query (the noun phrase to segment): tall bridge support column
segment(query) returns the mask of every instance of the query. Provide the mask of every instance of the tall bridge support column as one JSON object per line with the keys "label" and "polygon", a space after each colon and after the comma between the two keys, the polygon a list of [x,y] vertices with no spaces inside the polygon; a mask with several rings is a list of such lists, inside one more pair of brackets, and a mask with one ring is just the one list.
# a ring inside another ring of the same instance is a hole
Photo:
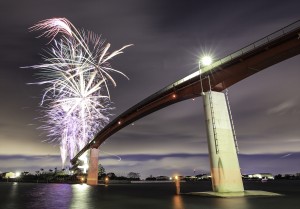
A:
{"label": "tall bridge support column", "polygon": [[99,149],[93,148],[91,148],[90,151],[89,170],[88,168],[87,184],[90,185],[98,185],[98,163],[99,153]]}
{"label": "tall bridge support column", "polygon": [[207,136],[210,159],[213,192],[243,192],[244,190],[237,154],[237,149],[235,145],[235,141],[231,122],[228,108],[225,95],[224,93],[210,91],[205,93],[203,97],[206,120]]}

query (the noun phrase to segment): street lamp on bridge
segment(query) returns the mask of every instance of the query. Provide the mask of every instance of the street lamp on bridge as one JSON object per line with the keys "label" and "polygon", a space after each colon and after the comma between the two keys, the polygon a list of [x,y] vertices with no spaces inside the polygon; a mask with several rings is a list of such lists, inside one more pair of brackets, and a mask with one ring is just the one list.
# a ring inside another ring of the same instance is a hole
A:
{"label": "street lamp on bridge", "polygon": [[201,62],[202,64],[202,65],[207,66],[211,64],[212,62],[212,57],[208,55],[206,55],[201,58],[200,59],[198,63],[199,69],[199,74],[201,86],[201,95],[204,96],[205,94],[203,90],[202,78],[201,77],[202,72],[201,67]]}

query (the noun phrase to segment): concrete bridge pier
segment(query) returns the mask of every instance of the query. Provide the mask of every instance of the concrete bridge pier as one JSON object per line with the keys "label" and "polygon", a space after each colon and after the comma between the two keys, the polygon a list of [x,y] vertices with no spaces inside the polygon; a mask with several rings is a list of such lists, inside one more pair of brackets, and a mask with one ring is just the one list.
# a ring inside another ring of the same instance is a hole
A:
{"label": "concrete bridge pier", "polygon": [[90,151],[89,170],[88,168],[87,184],[90,185],[98,185],[98,165],[99,153],[99,149],[93,148],[91,148]]}
{"label": "concrete bridge pier", "polygon": [[208,145],[209,150],[211,171],[213,192],[222,193],[244,192],[244,190],[240,168],[237,155],[237,149],[235,140],[235,136],[230,114],[230,110],[226,100],[226,94],[219,92],[207,91],[203,97],[204,108],[206,121],[207,135]]}

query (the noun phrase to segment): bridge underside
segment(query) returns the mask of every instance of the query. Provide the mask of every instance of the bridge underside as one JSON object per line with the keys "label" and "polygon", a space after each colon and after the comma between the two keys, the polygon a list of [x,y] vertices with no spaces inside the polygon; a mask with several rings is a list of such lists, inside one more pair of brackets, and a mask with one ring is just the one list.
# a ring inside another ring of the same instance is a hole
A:
{"label": "bridge underside", "polygon": [[300,38],[299,40],[300,27],[291,32],[266,43],[260,45],[251,50],[244,53],[240,49],[238,56],[231,57],[231,59],[208,70],[201,74],[201,80],[199,73],[197,77],[196,74],[190,74],[189,78],[180,80],[152,95],[147,98],[126,111],[115,119],[98,133],[95,138],[80,151],[70,162],[74,165],[78,164],[78,157],[80,156],[86,151],[90,149],[97,148],[109,137],[121,129],[135,121],[149,114],[165,107],[181,101],[201,96],[201,92],[213,91],[220,92],[234,84],[268,67],[297,55],[300,53]]}
{"label": "bridge underside", "polygon": [[131,108],[119,117],[113,121],[96,136],[93,142],[89,144],[86,148],[92,147],[97,148],[110,136],[119,130],[137,120],[149,114],[172,104],[185,100],[201,96],[202,91],[206,92],[210,90],[220,92],[234,84],[268,67],[295,56],[300,53],[300,41],[298,38],[298,33],[297,33],[290,37],[286,37],[284,43],[275,43],[258,48],[250,53],[239,56],[239,59],[235,59],[230,62],[226,63],[211,71],[207,72],[202,75],[202,82],[203,90],[202,90],[199,77],[194,78],[165,92],[164,95],[152,95],[151,101],[144,105],[138,105],[144,102],[142,102]]}

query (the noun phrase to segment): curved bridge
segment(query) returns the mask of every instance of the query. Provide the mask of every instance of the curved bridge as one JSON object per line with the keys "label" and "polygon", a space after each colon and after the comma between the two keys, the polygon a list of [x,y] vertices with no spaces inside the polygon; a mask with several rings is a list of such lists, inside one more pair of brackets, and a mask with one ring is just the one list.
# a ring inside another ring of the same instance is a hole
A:
{"label": "curved bridge", "polygon": [[[97,148],[109,137],[121,129],[135,121],[149,114],[165,107],[181,101],[200,96],[202,91],[205,92],[211,90],[220,92],[234,84],[268,67],[297,55],[300,53],[300,20],[295,22],[247,46],[219,60],[208,66],[201,69],[201,77],[199,70],[182,79],[171,84],[143,100],[126,111],[113,120],[96,135],[94,139],[83,148],[71,161],[72,165],[77,165],[77,159],[86,151],[91,148]],[[201,86],[200,78],[203,81]]]}

